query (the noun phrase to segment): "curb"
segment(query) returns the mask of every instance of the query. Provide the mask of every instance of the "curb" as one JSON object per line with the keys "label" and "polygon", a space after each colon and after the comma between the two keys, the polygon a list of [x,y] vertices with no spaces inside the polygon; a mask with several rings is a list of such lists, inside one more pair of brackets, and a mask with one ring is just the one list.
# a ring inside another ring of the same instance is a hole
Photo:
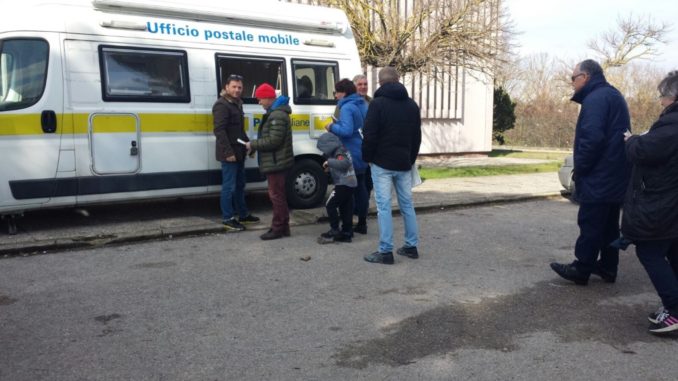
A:
{"label": "curb", "polygon": [[[31,256],[69,250],[88,249],[138,242],[142,242],[180,237],[198,236],[210,234],[233,234],[224,231],[221,226],[213,224],[202,224],[190,226],[161,229],[153,229],[115,234],[89,236],[70,238],[61,238],[29,242],[0,244],[0,259],[19,256]],[[526,195],[491,196],[464,201],[421,203],[415,205],[415,212],[425,212],[446,209],[453,209],[487,205],[531,201],[562,197],[560,192],[545,192]],[[327,217],[318,215],[315,220],[298,223],[292,226],[302,226],[327,221]],[[261,227],[253,226],[247,230],[264,230],[268,226],[262,225]],[[370,207],[369,216],[376,216],[376,209]],[[399,209],[395,206],[392,213],[399,214]]]}

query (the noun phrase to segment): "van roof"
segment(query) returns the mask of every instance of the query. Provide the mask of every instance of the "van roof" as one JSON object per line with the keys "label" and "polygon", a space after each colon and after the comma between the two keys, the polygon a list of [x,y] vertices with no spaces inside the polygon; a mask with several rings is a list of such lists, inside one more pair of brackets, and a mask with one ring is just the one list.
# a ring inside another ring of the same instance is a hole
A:
{"label": "van roof", "polygon": [[[245,1],[219,0],[95,0],[88,1],[77,0],[23,0],[10,9],[4,10],[19,15],[31,14],[36,16],[29,19],[22,17],[7,17],[11,25],[0,26],[1,31],[31,29],[50,30],[63,29],[64,23],[69,24],[68,19],[77,18],[82,26],[93,17],[82,19],[83,14],[116,15],[126,15],[160,17],[236,25],[245,25],[276,29],[303,30],[331,34],[343,34],[350,33],[349,23],[343,11],[338,9],[272,0],[249,0]],[[27,28],[28,23],[34,24]],[[17,28],[18,24],[24,27]]]}

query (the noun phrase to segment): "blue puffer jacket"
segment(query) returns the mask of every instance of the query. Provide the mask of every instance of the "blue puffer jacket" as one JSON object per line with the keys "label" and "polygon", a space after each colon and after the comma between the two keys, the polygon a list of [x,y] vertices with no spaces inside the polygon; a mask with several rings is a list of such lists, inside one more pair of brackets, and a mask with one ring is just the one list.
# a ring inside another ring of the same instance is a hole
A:
{"label": "blue puffer jacket", "polygon": [[339,100],[338,105],[340,112],[338,120],[331,125],[330,131],[339,137],[342,143],[351,154],[353,161],[353,165],[356,173],[361,174],[365,172],[367,165],[362,159],[362,137],[360,131],[363,126],[365,117],[367,113],[368,105],[364,98],[357,93],[354,93]]}
{"label": "blue puffer jacket", "polygon": [[582,104],[576,127],[574,146],[574,178],[576,186],[576,198],[583,203],[619,203],[623,201],[630,174],[630,163],[627,162],[623,135],[626,130],[630,130],[630,118],[627,105],[621,93],[607,82],[603,74],[592,76],[588,83],[572,97],[572,101]]}

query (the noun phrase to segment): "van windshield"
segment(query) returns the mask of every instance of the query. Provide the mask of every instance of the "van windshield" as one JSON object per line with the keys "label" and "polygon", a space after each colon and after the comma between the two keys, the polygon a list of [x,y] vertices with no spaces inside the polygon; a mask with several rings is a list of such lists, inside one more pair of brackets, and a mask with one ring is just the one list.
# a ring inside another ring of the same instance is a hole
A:
{"label": "van windshield", "polygon": [[49,48],[47,42],[43,40],[24,39],[0,40],[0,111],[14,110],[28,107],[36,103],[42,97],[46,81]]}

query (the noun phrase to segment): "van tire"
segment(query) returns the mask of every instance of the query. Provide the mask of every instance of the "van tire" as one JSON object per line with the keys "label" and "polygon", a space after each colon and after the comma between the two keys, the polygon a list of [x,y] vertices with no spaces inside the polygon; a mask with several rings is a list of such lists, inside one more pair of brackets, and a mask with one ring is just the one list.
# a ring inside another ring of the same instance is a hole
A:
{"label": "van tire", "polygon": [[286,181],[286,191],[288,203],[292,208],[301,209],[307,209],[320,205],[324,199],[327,190],[328,180],[328,175],[323,171],[322,167],[317,161],[310,159],[302,159],[297,161],[289,172]]}

